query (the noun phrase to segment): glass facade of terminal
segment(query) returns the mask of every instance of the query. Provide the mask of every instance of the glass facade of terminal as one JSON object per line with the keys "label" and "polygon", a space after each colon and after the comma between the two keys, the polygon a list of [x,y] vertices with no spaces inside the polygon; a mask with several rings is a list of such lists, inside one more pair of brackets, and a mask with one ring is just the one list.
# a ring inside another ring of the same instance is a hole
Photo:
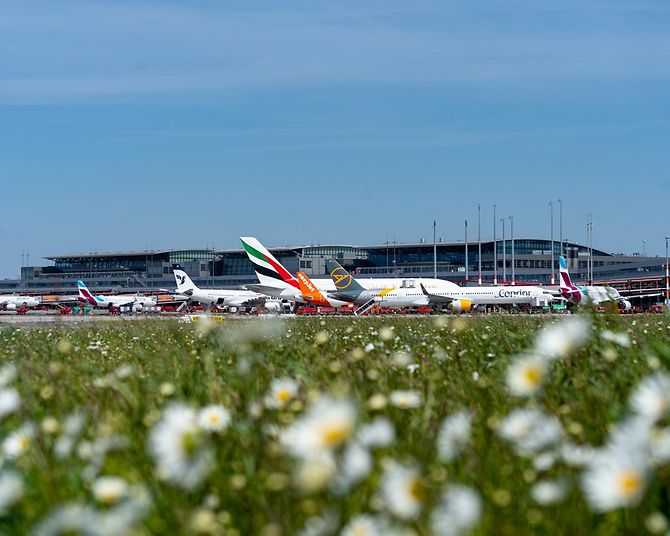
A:
{"label": "glass facade of terminal", "polygon": [[[77,279],[83,279],[94,288],[124,288],[142,290],[148,288],[172,288],[174,281],[171,264],[182,263],[195,282],[203,287],[230,288],[257,282],[256,273],[242,248],[226,250],[197,249],[67,255],[50,258],[55,265],[40,267],[22,267],[20,282],[8,283],[26,288],[58,288],[71,289]],[[398,276],[433,277],[433,242],[423,242],[416,244],[384,244],[360,247],[336,244],[270,248],[274,256],[291,272],[304,271],[312,278],[326,278],[326,259],[332,257],[359,275],[371,277]],[[515,278],[517,282],[549,283],[552,270],[550,240],[520,238],[514,241],[514,264]],[[438,277],[460,282],[467,279],[472,283],[479,269],[478,243],[472,240],[468,245],[468,272],[465,268],[465,244],[461,242],[437,242],[437,261]],[[593,264],[597,277],[606,278],[645,276],[656,273],[661,262],[653,258],[609,254],[593,249]],[[567,241],[564,248],[574,280],[583,282],[586,272],[587,247]],[[499,281],[505,272],[508,282],[512,271],[512,241],[508,238],[505,242],[497,241],[497,271]],[[493,241],[482,242],[481,268],[484,282],[492,282],[494,268]],[[554,240],[554,275],[558,272],[559,241]]]}

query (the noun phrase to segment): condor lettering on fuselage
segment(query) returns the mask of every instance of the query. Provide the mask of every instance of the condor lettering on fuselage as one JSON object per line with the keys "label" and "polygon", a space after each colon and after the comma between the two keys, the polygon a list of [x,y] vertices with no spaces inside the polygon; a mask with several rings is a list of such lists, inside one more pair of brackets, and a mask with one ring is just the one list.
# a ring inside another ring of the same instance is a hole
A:
{"label": "condor lettering on fuselage", "polygon": [[499,289],[498,296],[502,298],[519,297],[531,297],[531,291],[527,290],[511,290]]}

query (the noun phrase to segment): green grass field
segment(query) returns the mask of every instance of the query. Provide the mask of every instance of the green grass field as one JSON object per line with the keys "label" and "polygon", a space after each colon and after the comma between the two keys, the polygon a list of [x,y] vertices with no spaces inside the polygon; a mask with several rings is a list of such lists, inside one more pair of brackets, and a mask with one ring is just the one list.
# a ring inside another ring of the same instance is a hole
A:
{"label": "green grass field", "polygon": [[[217,326],[153,321],[71,328],[0,329],[0,440],[3,444],[0,477],[0,534],[254,534],[277,535],[302,534],[667,534],[670,503],[668,404],[664,370],[670,367],[670,321],[669,317],[601,315],[586,318],[581,326],[563,326],[564,317],[538,340],[539,329],[552,319],[546,317],[352,318],[269,320],[228,320]],[[507,416],[520,407],[542,417],[510,423]],[[445,417],[460,415],[460,427],[442,429]],[[532,367],[511,370],[529,354]],[[652,378],[649,389],[638,387],[644,378]]]}

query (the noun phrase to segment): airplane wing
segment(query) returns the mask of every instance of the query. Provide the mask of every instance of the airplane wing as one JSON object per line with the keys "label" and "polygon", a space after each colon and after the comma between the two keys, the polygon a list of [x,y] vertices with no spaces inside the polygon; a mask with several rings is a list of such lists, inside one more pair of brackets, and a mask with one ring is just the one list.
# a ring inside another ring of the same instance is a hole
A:
{"label": "airplane wing", "polygon": [[249,284],[244,286],[245,289],[263,294],[271,294],[278,291],[277,287],[273,287],[260,284]]}
{"label": "airplane wing", "polygon": [[629,299],[635,299],[646,298],[651,297],[662,296],[665,294],[662,292],[659,292],[655,293],[646,294],[628,295],[623,295],[622,293],[621,297],[628,300]]}
{"label": "airplane wing", "polygon": [[429,293],[424,286],[423,283],[419,283],[423,294],[428,297],[430,303],[443,303],[447,304],[453,302],[454,298],[449,297],[445,296],[441,296]]}

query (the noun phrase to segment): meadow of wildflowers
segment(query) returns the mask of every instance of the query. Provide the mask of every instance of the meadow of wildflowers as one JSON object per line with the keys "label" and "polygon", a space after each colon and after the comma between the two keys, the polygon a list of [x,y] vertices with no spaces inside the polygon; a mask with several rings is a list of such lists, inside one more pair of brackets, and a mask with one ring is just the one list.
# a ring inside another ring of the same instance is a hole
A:
{"label": "meadow of wildflowers", "polygon": [[670,534],[670,319],[664,316],[572,315],[565,317],[304,318],[284,320],[227,320],[220,324],[181,325],[167,321],[144,321],[114,325],[0,330],[0,534],[161,534],[260,535],[513,534]]}

